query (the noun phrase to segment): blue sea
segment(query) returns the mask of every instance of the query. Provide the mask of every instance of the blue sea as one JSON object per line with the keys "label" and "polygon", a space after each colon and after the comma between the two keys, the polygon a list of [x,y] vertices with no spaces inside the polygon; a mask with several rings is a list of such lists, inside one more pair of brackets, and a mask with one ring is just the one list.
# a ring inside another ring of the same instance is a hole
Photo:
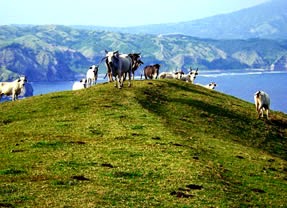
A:
{"label": "blue sea", "polygon": [[[287,71],[278,71],[274,72],[259,70],[248,71],[244,72],[240,71],[235,71],[229,72],[218,70],[216,71],[200,71],[195,81],[195,83],[207,84],[211,82],[216,82],[217,85],[215,89],[220,92],[231,95],[252,103],[254,102],[253,97],[254,93],[259,90],[263,90],[269,94],[271,99],[271,109],[277,111],[287,113]],[[34,95],[37,95],[66,90],[72,90],[73,81],[67,81],[65,82],[33,82],[31,83],[34,90]],[[106,82],[107,80],[102,78],[104,77],[99,75],[98,83]]]}

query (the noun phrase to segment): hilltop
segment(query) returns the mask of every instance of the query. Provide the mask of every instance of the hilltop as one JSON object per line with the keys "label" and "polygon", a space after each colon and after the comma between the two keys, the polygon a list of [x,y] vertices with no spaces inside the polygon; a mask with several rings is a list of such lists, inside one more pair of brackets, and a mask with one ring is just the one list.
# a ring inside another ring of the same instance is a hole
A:
{"label": "hilltop", "polygon": [[257,119],[254,105],[234,97],[176,80],[145,80],[135,81],[130,89],[125,83],[123,89],[118,90],[110,83],[100,84],[84,90],[76,91],[67,91],[37,96],[14,102],[0,103],[0,206],[7,207],[267,207],[278,207],[287,205],[287,143],[287,115],[272,111],[270,120]]}

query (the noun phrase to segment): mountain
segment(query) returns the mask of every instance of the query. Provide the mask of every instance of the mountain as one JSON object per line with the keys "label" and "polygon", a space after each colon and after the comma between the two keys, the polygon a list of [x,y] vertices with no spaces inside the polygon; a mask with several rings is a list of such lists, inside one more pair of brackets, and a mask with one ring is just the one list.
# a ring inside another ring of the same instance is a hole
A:
{"label": "mountain", "polygon": [[44,29],[40,27],[25,27],[3,26],[0,30],[1,37],[0,40],[0,65],[1,77],[11,78],[16,76],[14,74],[24,74],[34,80],[47,80],[52,81],[73,79],[76,74],[73,70],[90,64],[86,57],[79,52],[68,47],[68,45],[62,43],[57,45],[65,38],[65,30],[60,30],[55,33],[54,26],[49,26]]}
{"label": "mountain", "polygon": [[280,39],[286,39],[287,29],[287,0],[272,0],[259,5],[227,14],[218,15],[202,19],[184,22],[168,24],[161,24],[140,26],[123,28],[88,27],[89,29],[94,28],[109,31],[113,31],[138,34],[142,33],[153,34],[172,34],[174,33],[183,34],[195,37],[217,39],[242,39],[257,38]]}
{"label": "mountain", "polygon": [[[178,69],[182,69],[186,72],[190,67],[204,69],[243,69],[254,68],[283,70],[287,69],[286,59],[287,49],[287,40],[254,39],[242,40],[217,40],[196,38],[190,36],[177,34],[163,35],[139,34],[128,34],[116,32],[109,32],[93,30],[84,30],[58,25],[30,26],[0,26],[0,80],[12,79],[16,76],[24,74],[32,81],[74,80],[79,75],[85,73],[88,68],[91,64],[100,64],[100,61],[105,55],[105,50],[113,51],[118,50],[122,53],[141,52],[144,65],[159,63],[161,66],[161,71],[172,71]],[[106,68],[102,62],[100,68],[100,73],[106,73]],[[141,74],[141,69],[138,69],[137,75]]]}

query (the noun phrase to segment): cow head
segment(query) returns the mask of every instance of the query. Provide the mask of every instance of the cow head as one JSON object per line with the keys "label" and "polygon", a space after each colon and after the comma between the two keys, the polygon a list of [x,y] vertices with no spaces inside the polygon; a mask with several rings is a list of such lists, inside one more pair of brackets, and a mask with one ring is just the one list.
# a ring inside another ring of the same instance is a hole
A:
{"label": "cow head", "polygon": [[135,61],[137,61],[141,58],[140,54],[142,53],[131,53],[129,54],[128,54],[132,59],[133,63]]}
{"label": "cow head", "polygon": [[141,58],[140,54],[142,53],[131,53],[127,55],[132,59],[132,70],[135,71],[141,64],[145,64],[139,59]]}
{"label": "cow head", "polygon": [[96,74],[98,71],[99,66],[97,65],[93,65],[88,68],[90,69]]}
{"label": "cow head", "polygon": [[132,67],[133,72],[139,68],[143,63],[144,65],[144,62],[143,62],[139,59],[140,60],[132,61],[133,62]]}
{"label": "cow head", "polygon": [[19,77],[17,81],[20,85],[21,86],[25,86],[25,84],[27,81],[26,77],[24,76],[20,77]]}
{"label": "cow head", "polygon": [[257,97],[255,98],[259,98],[261,94],[261,91],[257,91],[254,95]]}
{"label": "cow head", "polygon": [[153,67],[155,67],[158,71],[160,68],[160,64],[154,64]]}
{"label": "cow head", "polygon": [[106,54],[106,61],[107,65],[110,65],[108,66],[112,68],[116,67],[115,64],[116,66],[119,59],[119,53],[118,51],[110,52],[109,52],[105,50]]}
{"label": "cow head", "polygon": [[210,84],[209,82],[209,88],[212,89],[213,89],[217,86],[215,82],[211,82]]}
{"label": "cow head", "polygon": [[87,85],[87,79],[84,78],[80,80],[80,83],[82,83],[85,89]]}

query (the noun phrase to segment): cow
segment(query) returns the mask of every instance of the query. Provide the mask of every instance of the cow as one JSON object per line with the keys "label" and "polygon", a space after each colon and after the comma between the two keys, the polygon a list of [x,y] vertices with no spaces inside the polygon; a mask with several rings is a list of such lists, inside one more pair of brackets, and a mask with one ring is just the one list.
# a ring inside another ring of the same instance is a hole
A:
{"label": "cow", "polygon": [[159,74],[159,78],[162,79],[181,79],[181,78],[184,73],[181,71],[176,71],[174,72],[163,72]]}
{"label": "cow", "polygon": [[128,76],[129,81],[128,85],[130,88],[131,84],[132,62],[132,61],[131,57],[126,54],[119,54],[119,51],[109,52],[106,50],[105,49],[106,55],[104,58],[106,60],[107,72],[107,73],[109,76],[110,82],[112,77],[115,77],[115,87],[118,87],[120,90],[123,86],[123,83],[125,78],[125,74],[129,75]]}
{"label": "cow", "polygon": [[204,87],[208,89],[216,89],[214,88],[218,85],[214,82],[211,82],[211,83],[203,85],[203,84],[196,83],[196,85],[198,85],[202,87]]}
{"label": "cow", "polygon": [[[153,65],[149,65],[144,67],[143,74],[144,72],[145,79],[157,79],[159,74],[160,64],[155,64]],[[142,73],[141,75],[141,80],[142,78]]]}
{"label": "cow", "polygon": [[89,87],[95,84],[96,84],[98,76],[98,70],[99,66],[95,65],[91,65],[93,66],[90,66],[86,74],[87,87]]}
{"label": "cow", "polygon": [[78,82],[74,82],[73,87],[72,85],[72,90],[78,90],[83,89],[87,87],[87,79],[84,78],[82,79]]}
{"label": "cow", "polygon": [[24,76],[22,76],[12,82],[0,82],[0,101],[3,95],[9,96],[12,95],[12,101],[14,101],[18,99],[18,97],[24,89],[25,85],[25,84],[27,81],[26,77]]}
{"label": "cow", "polygon": [[212,82],[207,85],[205,85],[206,88],[211,89],[216,89],[214,88],[218,85],[214,82]]}
{"label": "cow", "polygon": [[270,102],[270,98],[268,94],[266,92],[262,91],[257,91],[254,95],[254,99],[256,110],[258,114],[258,118],[263,117],[264,111],[266,112],[266,116],[268,120],[269,118]]}
{"label": "cow", "polygon": [[192,71],[192,69],[190,66],[190,72],[189,70],[188,74],[186,74],[182,75],[180,79],[183,81],[190,82],[193,84],[195,79],[198,74],[198,67],[196,71]]}
{"label": "cow", "polygon": [[136,70],[140,67],[140,65],[144,64],[145,63],[141,61],[140,58],[141,58],[140,53],[131,53],[127,55],[130,56],[132,60],[132,71],[133,81],[134,79],[134,74]]}
{"label": "cow", "polygon": [[106,69],[107,67],[107,72],[104,78],[104,80],[107,76],[108,78],[108,82],[113,82],[112,70],[109,64],[108,65],[108,61],[106,57],[104,57],[105,61]]}

